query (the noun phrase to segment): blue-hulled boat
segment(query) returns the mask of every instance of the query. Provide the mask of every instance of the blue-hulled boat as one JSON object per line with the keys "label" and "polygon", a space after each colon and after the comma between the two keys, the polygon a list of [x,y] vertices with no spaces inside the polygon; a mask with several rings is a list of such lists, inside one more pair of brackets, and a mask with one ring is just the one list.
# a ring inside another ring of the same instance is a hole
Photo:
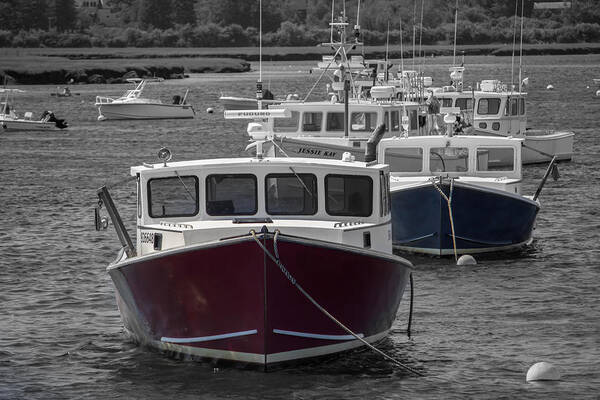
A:
{"label": "blue-hulled boat", "polygon": [[[402,250],[435,255],[444,255],[489,252],[511,249],[531,243],[536,217],[541,205],[530,196],[521,195],[521,153],[522,139],[474,136],[422,136],[381,139],[378,150],[378,161],[390,165],[391,174],[390,181],[392,209],[392,234],[394,247]],[[499,167],[498,159],[513,161]]]}

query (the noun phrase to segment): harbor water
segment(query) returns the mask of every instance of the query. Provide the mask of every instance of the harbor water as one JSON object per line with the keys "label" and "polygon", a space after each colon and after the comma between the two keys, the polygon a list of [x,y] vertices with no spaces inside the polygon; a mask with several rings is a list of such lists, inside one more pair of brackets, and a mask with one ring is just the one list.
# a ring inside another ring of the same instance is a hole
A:
{"label": "harbor water", "polygon": [[[541,207],[532,245],[521,251],[477,257],[478,265],[456,266],[454,259],[403,255],[415,264],[414,315],[411,338],[406,335],[410,294],[407,290],[391,333],[376,346],[426,376],[411,376],[367,349],[264,373],[240,366],[173,358],[131,342],[123,330],[106,265],[115,258],[120,245],[111,225],[107,231],[95,232],[93,218],[97,187],[126,178],[132,165],[157,161],[156,152],[163,146],[169,147],[175,160],[243,156],[248,140],[243,121],[224,121],[217,99],[223,94],[253,96],[258,72],[242,74],[205,74],[148,85],[147,95],[165,100],[190,88],[189,100],[198,111],[194,120],[136,121],[97,121],[94,96],[120,96],[128,85],[72,85],[73,97],[55,98],[56,86],[18,86],[27,91],[14,97],[14,108],[21,112],[50,110],[70,123],[69,130],[43,133],[0,132],[0,399],[166,399],[285,399],[518,398],[598,398],[600,391],[600,100],[592,78],[600,78],[600,55],[525,57],[522,78],[529,77],[528,98],[529,126],[536,129],[575,131],[574,160],[559,165],[560,180],[547,182],[540,197]],[[278,97],[292,92],[304,97],[319,76],[307,72],[316,63],[264,63],[263,82]],[[518,72],[512,74],[510,57],[467,57],[465,84],[492,78],[518,82]],[[135,219],[135,186],[124,184],[111,192],[131,233]],[[561,381],[525,383],[528,368],[541,360],[560,367]],[[439,86],[447,84],[451,57],[427,58],[423,67]],[[547,165],[525,166],[523,192],[533,195]],[[320,99],[325,92],[323,80],[309,99]],[[412,60],[405,60],[405,68],[412,68]]]}

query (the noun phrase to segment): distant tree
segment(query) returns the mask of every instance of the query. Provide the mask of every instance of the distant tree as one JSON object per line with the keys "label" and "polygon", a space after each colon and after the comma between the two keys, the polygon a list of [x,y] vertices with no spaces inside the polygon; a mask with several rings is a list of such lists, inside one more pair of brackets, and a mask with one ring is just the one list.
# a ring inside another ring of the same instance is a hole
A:
{"label": "distant tree", "polygon": [[173,12],[172,16],[172,20],[174,24],[186,25],[187,24],[194,26],[196,25],[196,16],[194,6],[196,1],[192,0],[172,0],[172,8]]}
{"label": "distant tree", "polygon": [[[215,20],[213,21],[225,25],[237,24],[244,28],[251,26],[255,27],[259,27],[259,0],[209,0]],[[262,0],[262,15],[263,31],[268,32],[277,30],[282,22],[282,17],[280,11],[279,0]]]}
{"label": "distant tree", "polygon": [[48,25],[47,14],[48,8],[46,0],[28,0],[24,1],[20,1],[19,3],[21,10],[23,20],[22,21],[22,29],[47,29]]}
{"label": "distant tree", "polygon": [[139,18],[142,28],[152,28],[167,29],[172,26],[171,15],[171,0],[141,0],[139,11]]}
{"label": "distant tree", "polygon": [[54,7],[49,10],[55,19],[55,26],[58,31],[63,31],[72,30],[76,27],[77,17],[77,12],[75,6],[74,0],[54,0]]}

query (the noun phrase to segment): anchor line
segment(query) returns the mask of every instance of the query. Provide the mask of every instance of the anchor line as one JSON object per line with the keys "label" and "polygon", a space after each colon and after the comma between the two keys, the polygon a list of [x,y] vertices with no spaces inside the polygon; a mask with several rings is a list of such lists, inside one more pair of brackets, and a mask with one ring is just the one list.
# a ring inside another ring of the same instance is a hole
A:
{"label": "anchor line", "polygon": [[[441,189],[435,182],[435,178],[433,178],[431,182],[435,188],[446,201],[447,202],[449,217],[451,225],[453,244],[454,253],[456,262],[458,259],[457,254],[456,241],[455,230],[453,220],[453,215],[451,203],[452,201],[453,187],[454,179],[450,177],[450,188],[449,197],[445,195],[445,194]],[[442,180],[440,176],[440,184]]]}
{"label": "anchor line", "polygon": [[302,287],[285,267],[280,260],[277,244],[277,239],[279,234],[279,230],[275,230],[273,244],[275,255],[272,254],[258,238],[254,230],[250,230],[250,233],[258,245],[271,260],[276,264],[287,279],[318,309],[341,328],[372,350],[379,354],[397,366],[407,371],[419,376],[425,376],[424,374],[406,365],[373,346],[334,317],[303,289]]}

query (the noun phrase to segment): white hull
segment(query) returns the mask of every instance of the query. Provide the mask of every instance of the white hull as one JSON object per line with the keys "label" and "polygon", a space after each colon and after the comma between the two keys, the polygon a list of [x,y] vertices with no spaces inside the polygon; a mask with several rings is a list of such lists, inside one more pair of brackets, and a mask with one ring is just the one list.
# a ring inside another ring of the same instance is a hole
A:
{"label": "white hull", "polygon": [[129,103],[116,103],[112,103],[96,104],[100,113],[99,120],[110,119],[183,119],[194,118],[195,113],[192,106],[188,104],[180,105],[175,104]]}
{"label": "white hull", "polygon": [[523,153],[523,164],[543,163],[549,161],[549,157],[539,152],[529,149],[531,148],[553,156],[557,156],[557,160],[566,161],[571,160],[573,153],[574,132],[564,132],[544,133],[537,135],[536,132],[526,132]]}
{"label": "white hull", "polygon": [[[258,100],[251,98],[246,98],[230,96],[220,96],[219,100],[225,110],[243,110],[258,109]],[[283,101],[275,100],[262,100],[263,105],[274,105],[281,104]]]}
{"label": "white hull", "polygon": [[43,131],[58,130],[54,122],[33,121],[29,120],[11,119],[8,120],[4,119],[0,119],[0,124],[3,130],[20,131]]}

